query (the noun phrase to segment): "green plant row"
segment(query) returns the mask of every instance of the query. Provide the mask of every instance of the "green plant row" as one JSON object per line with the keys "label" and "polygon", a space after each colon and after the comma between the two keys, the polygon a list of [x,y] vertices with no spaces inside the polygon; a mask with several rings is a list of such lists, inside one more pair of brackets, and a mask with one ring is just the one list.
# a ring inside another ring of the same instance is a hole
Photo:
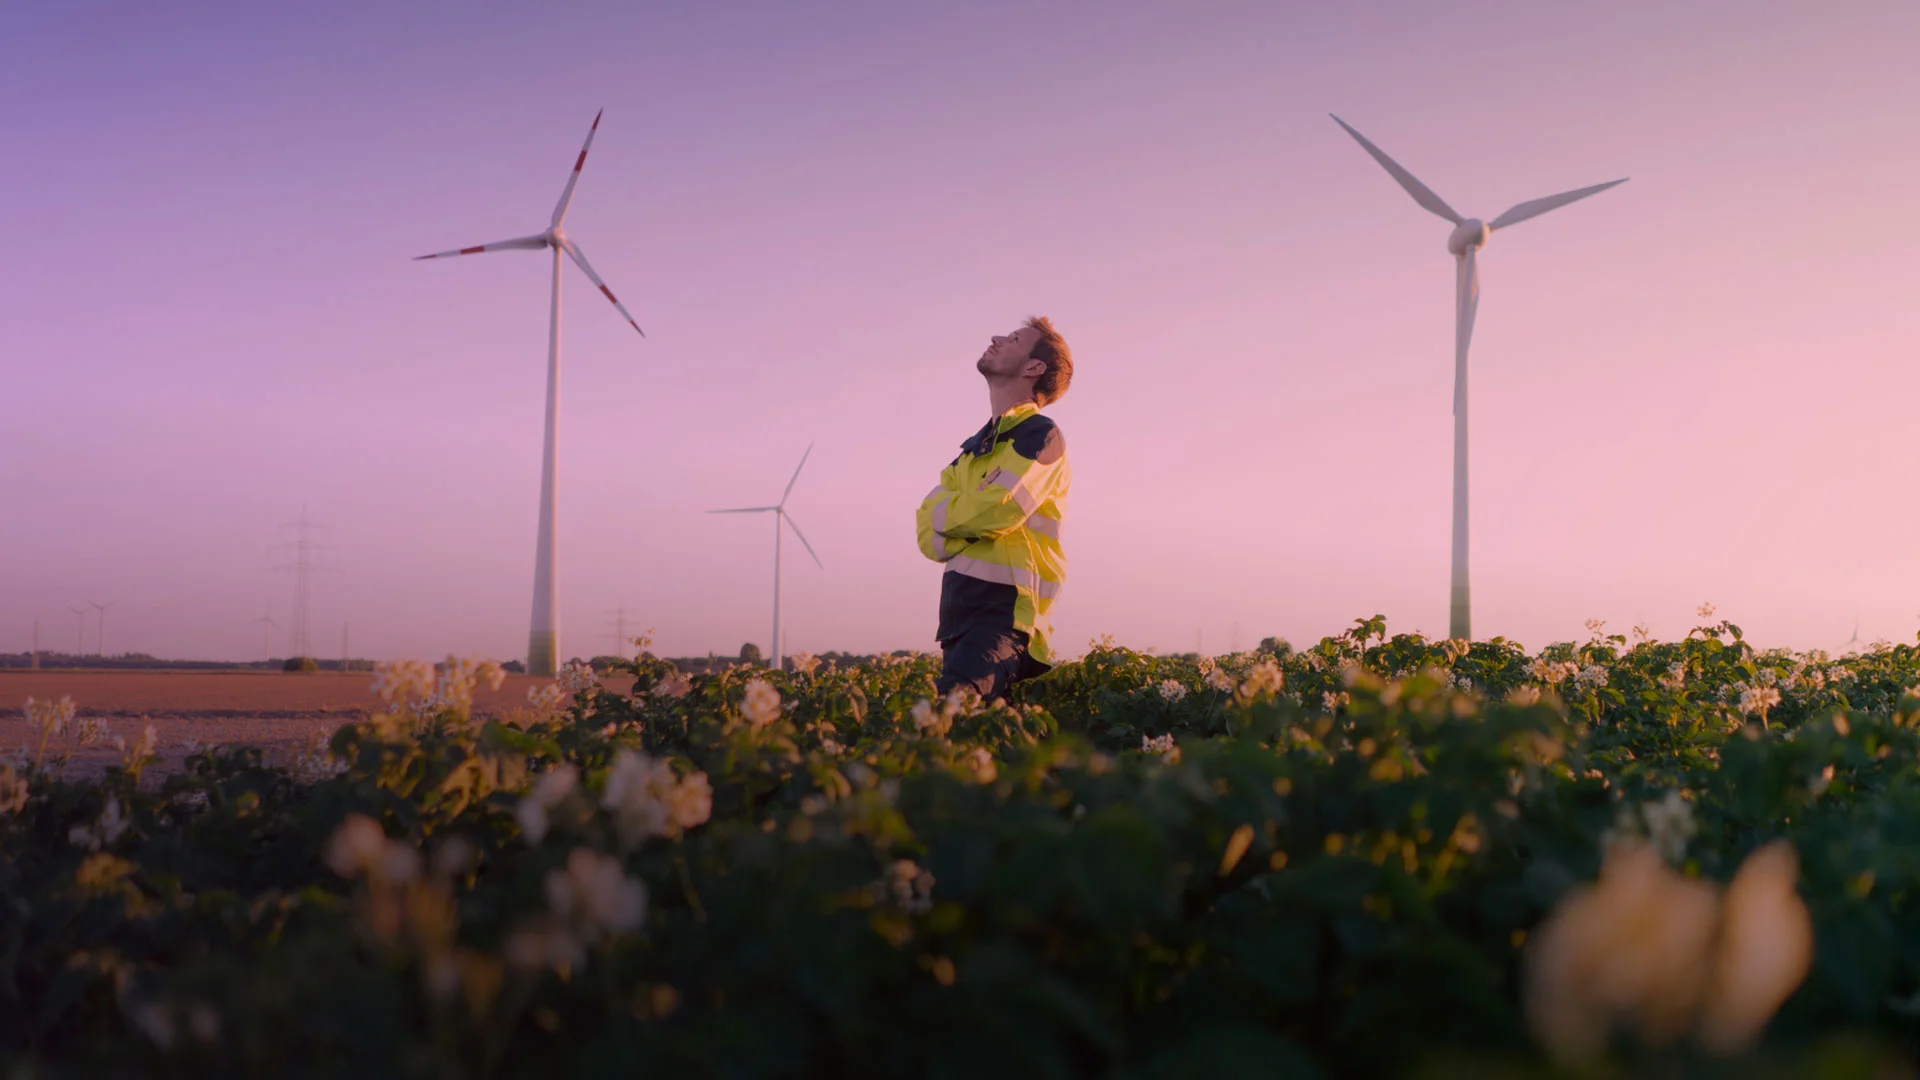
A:
{"label": "green plant row", "polygon": [[22,1075],[928,1077],[1886,1075],[1911,1055],[1920,1023],[1920,651],[1905,645],[1844,657],[1755,650],[1726,622],[1669,643],[1600,636],[1543,650],[1390,635],[1377,617],[1300,652],[1279,641],[1230,657],[1153,656],[1102,643],[999,704],[934,699],[932,657],[687,676],[643,654],[624,696],[570,672],[516,724],[472,722],[465,705],[487,665],[383,667],[387,712],[337,732],[326,754],[286,767],[243,745],[201,748],[179,773],[141,783],[150,744],[96,783],[60,777],[72,716],[31,704],[46,743],[0,772],[0,1050]]}

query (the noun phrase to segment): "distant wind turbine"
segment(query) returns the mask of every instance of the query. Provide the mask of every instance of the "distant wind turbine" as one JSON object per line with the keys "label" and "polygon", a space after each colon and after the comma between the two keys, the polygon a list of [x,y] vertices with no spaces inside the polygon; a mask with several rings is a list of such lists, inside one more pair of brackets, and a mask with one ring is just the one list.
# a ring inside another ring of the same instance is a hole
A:
{"label": "distant wind turbine", "polygon": [[77,634],[76,660],[84,654],[84,624],[87,612],[85,608],[68,606],[67,610],[76,614],[79,618],[79,626]]}
{"label": "distant wind turbine", "polygon": [[1852,636],[1843,647],[1843,654],[1855,652],[1858,650],[1860,640],[1858,636],[1858,620],[1856,617]]}
{"label": "distant wind turbine", "polygon": [[591,266],[581,248],[563,231],[563,222],[603,111],[597,115],[550,220],[549,228],[543,233],[417,257],[421,259],[445,258],[496,251],[552,249],[553,257],[544,446],[533,604],[527,663],[528,674],[550,676],[556,672],[558,652],[558,609],[554,568],[555,548],[554,521],[560,350],[561,254],[569,256],[643,338],[644,332]]}
{"label": "distant wind turbine", "polygon": [[278,627],[271,618],[270,610],[262,618],[251,620],[251,624],[263,625],[263,661],[271,663],[271,650],[270,639],[271,631]]}
{"label": "distant wind turbine", "polygon": [[1479,296],[1476,252],[1488,242],[1491,232],[1537,216],[1626,182],[1626,178],[1520,203],[1489,222],[1462,217],[1430,189],[1344,121],[1333,117],[1424,209],[1455,224],[1446,246],[1456,259],[1455,418],[1450,616],[1450,638],[1470,639],[1470,592],[1468,568],[1468,401],[1467,360]]}
{"label": "distant wind turbine", "polygon": [[706,512],[714,514],[734,514],[772,512],[775,516],[776,530],[773,616],[773,629],[770,664],[772,670],[780,670],[784,643],[781,634],[780,614],[783,523],[791,528],[818,566],[825,569],[810,544],[784,507],[813,448],[810,443],[777,506],[712,510]]}
{"label": "distant wind turbine", "polygon": [[113,602],[105,605],[89,600],[86,602],[98,612],[98,627],[99,637],[98,642],[99,650],[97,654],[104,659],[104,615],[106,610],[118,602]]}

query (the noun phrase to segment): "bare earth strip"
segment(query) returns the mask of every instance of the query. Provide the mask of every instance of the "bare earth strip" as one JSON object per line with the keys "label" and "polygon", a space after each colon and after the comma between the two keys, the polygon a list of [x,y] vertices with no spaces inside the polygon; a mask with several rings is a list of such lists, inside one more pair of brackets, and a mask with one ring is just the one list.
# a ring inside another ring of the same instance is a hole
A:
{"label": "bare earth strip", "polygon": [[[261,746],[271,761],[288,762],[314,740],[327,738],[341,725],[366,718],[377,706],[370,672],[295,674],[253,672],[83,671],[0,671],[0,755],[20,747],[33,751],[37,737],[26,725],[23,704],[29,696],[45,699],[71,696],[80,715],[105,717],[113,733],[133,742],[147,725],[153,725],[160,750],[159,773],[179,768],[190,741]],[[552,683],[550,679],[510,675],[499,690],[476,689],[474,715],[496,718],[526,707],[529,689]],[[110,744],[75,749],[65,775],[75,778],[101,775],[120,755]],[[606,678],[601,681],[608,690],[625,693],[632,686],[629,678]],[[48,747],[50,758],[67,745],[64,735]]]}

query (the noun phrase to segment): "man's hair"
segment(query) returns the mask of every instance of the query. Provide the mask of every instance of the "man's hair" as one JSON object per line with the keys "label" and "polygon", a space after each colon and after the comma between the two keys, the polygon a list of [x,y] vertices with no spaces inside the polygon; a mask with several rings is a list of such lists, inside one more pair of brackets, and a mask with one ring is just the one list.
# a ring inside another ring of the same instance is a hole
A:
{"label": "man's hair", "polygon": [[1030,357],[1045,362],[1048,369],[1035,380],[1033,390],[1036,403],[1043,406],[1056,402],[1068,389],[1072,378],[1073,368],[1070,351],[1065,339],[1054,327],[1048,317],[1034,315],[1026,321],[1025,326],[1037,330],[1040,336],[1030,351]]}

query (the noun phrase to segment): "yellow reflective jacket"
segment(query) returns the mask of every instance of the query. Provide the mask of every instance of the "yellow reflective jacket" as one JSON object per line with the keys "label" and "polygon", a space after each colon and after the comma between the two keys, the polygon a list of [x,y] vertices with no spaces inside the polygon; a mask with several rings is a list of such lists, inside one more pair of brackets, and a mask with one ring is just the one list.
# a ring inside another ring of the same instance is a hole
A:
{"label": "yellow reflective jacket", "polygon": [[1029,657],[1043,666],[1053,663],[1047,614],[1065,579],[1066,562],[1059,539],[1071,477],[1063,437],[1054,422],[1029,401],[1016,406],[991,421],[962,445],[962,453],[941,472],[940,484],[922,501],[917,514],[918,547],[930,559],[945,564],[938,638],[944,644],[974,625],[1008,626],[1027,634]]}

